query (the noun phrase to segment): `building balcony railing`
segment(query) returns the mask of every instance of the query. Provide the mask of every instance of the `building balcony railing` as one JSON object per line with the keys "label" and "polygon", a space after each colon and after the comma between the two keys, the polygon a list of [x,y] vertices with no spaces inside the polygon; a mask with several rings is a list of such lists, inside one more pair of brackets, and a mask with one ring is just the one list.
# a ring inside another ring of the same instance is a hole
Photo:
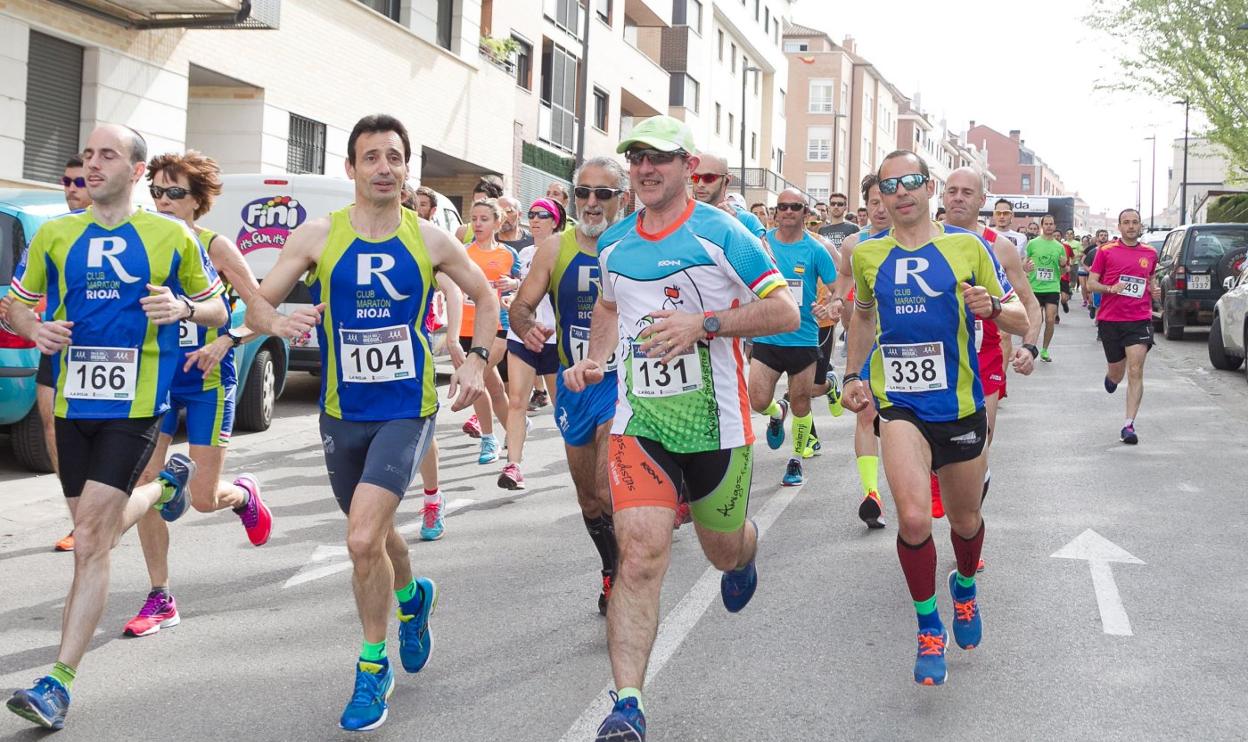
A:
{"label": "building balcony railing", "polygon": [[775,172],[765,168],[744,168],[744,172],[739,168],[730,168],[731,173],[745,183],[746,189],[761,189],[777,195],[784,190],[792,188],[798,190],[809,200],[809,195],[801,188],[785,179]]}

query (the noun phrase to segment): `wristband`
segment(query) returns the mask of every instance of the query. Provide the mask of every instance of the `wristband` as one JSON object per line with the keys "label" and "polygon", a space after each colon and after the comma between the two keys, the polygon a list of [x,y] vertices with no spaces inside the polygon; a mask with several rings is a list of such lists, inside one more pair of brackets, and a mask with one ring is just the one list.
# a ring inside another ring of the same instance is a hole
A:
{"label": "wristband", "polygon": [[178,297],[188,309],[188,315],[183,319],[192,321],[195,313],[195,304],[186,296],[180,296]]}
{"label": "wristband", "polygon": [[1039,351],[1037,347],[1033,344],[1023,344],[1022,347],[1028,351],[1032,356],[1033,360],[1039,356]]}
{"label": "wristband", "polygon": [[988,318],[994,320],[1002,313],[1002,302],[996,297],[990,297],[991,300],[992,310]]}
{"label": "wristband", "polygon": [[489,351],[487,348],[480,346],[475,346],[468,349],[467,354],[470,355],[475,355],[481,358],[483,362],[488,365],[489,355]]}
{"label": "wristband", "polygon": [[842,387],[852,381],[862,381],[860,374],[856,373],[851,373],[843,376],[841,380]]}
{"label": "wristband", "polygon": [[226,331],[226,336],[230,339],[233,348],[236,348],[242,344],[243,340],[241,335],[234,333],[236,332],[232,329]]}

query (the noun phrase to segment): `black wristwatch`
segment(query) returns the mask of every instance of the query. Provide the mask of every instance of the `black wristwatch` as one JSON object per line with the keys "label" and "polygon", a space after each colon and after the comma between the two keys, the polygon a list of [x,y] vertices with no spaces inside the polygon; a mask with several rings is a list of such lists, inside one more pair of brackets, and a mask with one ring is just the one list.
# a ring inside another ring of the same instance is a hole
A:
{"label": "black wristwatch", "polygon": [[720,330],[721,324],[719,318],[712,312],[705,312],[702,327],[705,334],[705,340],[709,341],[713,340]]}
{"label": "black wristwatch", "polygon": [[486,347],[479,346],[468,348],[467,355],[475,355],[481,358],[483,362],[488,365],[489,355],[489,351]]}
{"label": "black wristwatch", "polygon": [[187,307],[189,312],[185,320],[193,320],[195,312],[195,304],[187,296],[183,295],[178,297]]}
{"label": "black wristwatch", "polygon": [[242,344],[243,340],[241,335],[236,334],[234,330],[230,329],[231,330],[227,330],[226,334],[230,339],[232,343],[232,347],[236,348]]}
{"label": "black wristwatch", "polygon": [[1039,351],[1037,347],[1033,344],[1023,344],[1022,347],[1028,351],[1033,357],[1033,360],[1039,356]]}

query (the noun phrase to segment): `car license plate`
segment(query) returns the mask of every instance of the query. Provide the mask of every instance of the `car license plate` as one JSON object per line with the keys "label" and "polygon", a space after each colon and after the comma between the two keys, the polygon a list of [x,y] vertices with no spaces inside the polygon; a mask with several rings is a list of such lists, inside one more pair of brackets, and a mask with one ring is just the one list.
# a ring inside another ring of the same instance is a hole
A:
{"label": "car license plate", "polygon": [[1209,290],[1211,287],[1211,276],[1208,274],[1191,274],[1189,277],[1189,288],[1193,290]]}

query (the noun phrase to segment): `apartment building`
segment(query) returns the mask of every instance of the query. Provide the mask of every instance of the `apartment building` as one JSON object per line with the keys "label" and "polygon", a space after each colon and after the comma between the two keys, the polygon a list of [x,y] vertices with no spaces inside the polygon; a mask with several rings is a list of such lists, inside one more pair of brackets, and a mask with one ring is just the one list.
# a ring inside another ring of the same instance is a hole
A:
{"label": "apartment building", "polygon": [[1066,189],[1057,173],[1037,154],[1026,146],[1019,130],[1011,130],[1007,136],[987,126],[971,121],[966,138],[967,142],[986,153],[989,167],[996,176],[995,190],[1000,193],[1027,195],[1066,195]]}

